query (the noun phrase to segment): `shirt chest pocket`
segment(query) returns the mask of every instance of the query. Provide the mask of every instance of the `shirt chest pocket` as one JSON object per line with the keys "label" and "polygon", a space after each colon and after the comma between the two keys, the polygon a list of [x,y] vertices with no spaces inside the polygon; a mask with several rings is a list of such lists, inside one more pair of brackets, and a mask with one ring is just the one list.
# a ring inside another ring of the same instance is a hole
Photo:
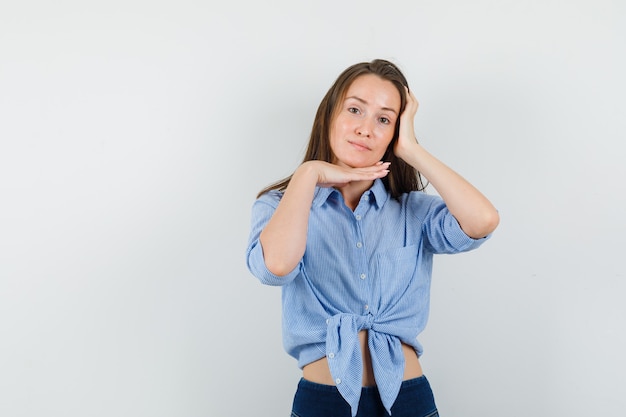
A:
{"label": "shirt chest pocket", "polygon": [[391,249],[377,254],[376,259],[377,275],[376,273],[378,298],[381,300],[381,308],[396,302],[410,289],[417,266],[418,252],[418,245],[409,246]]}

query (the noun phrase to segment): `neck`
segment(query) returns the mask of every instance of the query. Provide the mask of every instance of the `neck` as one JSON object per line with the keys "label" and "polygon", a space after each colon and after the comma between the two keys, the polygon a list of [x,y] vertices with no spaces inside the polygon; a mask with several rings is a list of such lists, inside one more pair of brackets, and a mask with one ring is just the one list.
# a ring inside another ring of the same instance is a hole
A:
{"label": "neck", "polygon": [[360,199],[364,192],[371,188],[373,181],[358,181],[356,182],[351,182],[347,184],[337,188],[341,193],[346,204],[350,209],[354,211],[360,200]]}

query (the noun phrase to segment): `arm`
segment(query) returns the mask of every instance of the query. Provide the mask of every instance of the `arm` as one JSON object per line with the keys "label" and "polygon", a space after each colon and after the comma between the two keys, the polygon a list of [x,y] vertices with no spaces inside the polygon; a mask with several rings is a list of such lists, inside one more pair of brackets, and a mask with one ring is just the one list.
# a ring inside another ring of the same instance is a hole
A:
{"label": "arm", "polygon": [[364,168],[346,168],[321,161],[309,161],[302,164],[294,173],[272,217],[260,234],[260,240],[263,250],[263,255],[266,266],[274,275],[283,276],[293,270],[301,259],[305,251],[309,215],[316,186],[328,187],[344,185],[354,181],[372,180],[384,177],[388,172],[389,163],[378,163],[372,166]]}
{"label": "arm", "polygon": [[412,92],[407,90],[407,105],[401,117],[399,137],[394,149],[395,154],[423,174],[439,193],[449,210],[456,219],[464,232],[469,236],[476,239],[486,236],[496,228],[499,222],[498,212],[486,197],[466,180],[425,150],[422,146],[418,144],[415,137],[413,120],[418,108],[418,103]]}

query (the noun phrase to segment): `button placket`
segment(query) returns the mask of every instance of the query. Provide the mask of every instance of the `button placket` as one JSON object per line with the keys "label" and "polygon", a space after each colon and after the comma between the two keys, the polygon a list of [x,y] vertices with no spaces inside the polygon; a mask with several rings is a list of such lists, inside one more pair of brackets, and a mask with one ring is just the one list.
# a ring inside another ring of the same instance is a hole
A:
{"label": "button placket", "polygon": [[[371,314],[367,302],[371,296],[367,278],[368,278],[369,268],[369,262],[364,244],[366,243],[366,237],[364,234],[364,228],[368,226],[365,217],[369,209],[369,205],[364,204],[358,206],[354,213],[354,224],[356,235],[356,242],[355,244],[358,254],[356,254],[359,261],[355,266],[359,268],[354,271],[360,283],[360,296],[363,304],[361,304],[362,314]],[[362,197],[362,201],[368,201],[369,199],[367,194]]]}

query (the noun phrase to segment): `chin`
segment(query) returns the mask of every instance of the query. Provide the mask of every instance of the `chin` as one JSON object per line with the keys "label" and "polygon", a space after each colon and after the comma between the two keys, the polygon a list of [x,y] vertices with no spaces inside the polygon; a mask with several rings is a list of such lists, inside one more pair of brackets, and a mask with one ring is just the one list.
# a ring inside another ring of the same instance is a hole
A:
{"label": "chin", "polygon": [[363,168],[368,167],[374,165],[377,161],[366,160],[360,159],[344,159],[342,160],[336,159],[335,164],[340,165],[346,166],[352,168]]}

